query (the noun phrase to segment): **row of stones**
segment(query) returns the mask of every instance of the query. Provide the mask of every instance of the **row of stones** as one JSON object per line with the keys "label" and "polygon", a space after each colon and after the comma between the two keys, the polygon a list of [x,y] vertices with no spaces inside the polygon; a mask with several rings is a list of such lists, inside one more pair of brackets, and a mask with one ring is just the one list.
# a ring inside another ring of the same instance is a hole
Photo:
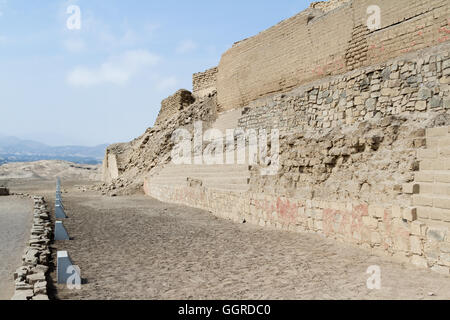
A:
{"label": "row of stones", "polygon": [[427,221],[439,221],[450,222],[450,168],[449,164],[450,154],[450,127],[445,126],[427,130],[427,148],[418,151],[418,156],[420,163],[420,170],[416,175],[414,183],[409,186],[410,193],[413,194],[413,205],[417,207],[417,213],[420,220]]}
{"label": "row of stones", "polygon": [[14,272],[15,286],[15,293],[12,300],[48,300],[47,287],[47,276],[50,254],[51,254],[49,246],[51,240],[52,230],[52,226],[48,210],[43,197],[35,196],[33,198],[34,203],[33,222],[29,244],[23,257],[23,265]]}

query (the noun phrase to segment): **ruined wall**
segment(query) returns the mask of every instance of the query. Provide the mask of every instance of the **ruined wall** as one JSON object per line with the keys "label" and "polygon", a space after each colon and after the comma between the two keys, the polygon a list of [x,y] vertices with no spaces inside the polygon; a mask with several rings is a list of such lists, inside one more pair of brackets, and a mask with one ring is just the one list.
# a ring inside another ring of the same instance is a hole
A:
{"label": "ruined wall", "polygon": [[126,166],[128,162],[130,153],[136,141],[132,141],[134,142],[116,144],[109,146],[106,151],[102,166],[102,182],[110,183],[116,179],[126,170]]}
{"label": "ruined wall", "polygon": [[217,90],[216,86],[218,69],[219,68],[215,67],[210,69],[209,69],[204,72],[196,73],[193,76],[193,95],[196,97],[204,97],[208,95]]}
{"label": "ruined wall", "polygon": [[[449,22],[450,4],[447,0],[414,1],[406,0],[354,0],[348,2],[344,0],[338,8],[337,1],[328,8],[318,5],[305,11],[270,28],[253,37],[237,43],[223,55],[219,65],[217,78],[218,104],[224,111],[244,106],[256,99],[271,93],[288,91],[303,84],[331,75],[342,74],[350,70],[379,63],[406,53],[448,41],[450,30]],[[381,29],[372,31],[367,28],[367,8],[371,5],[378,5],[381,9]]]}
{"label": "ruined wall", "polygon": [[161,109],[156,121],[156,125],[160,124],[169,118],[179,113],[184,109],[193,103],[195,100],[190,91],[183,89],[179,90],[173,95],[167,98],[161,102]]}
{"label": "ruined wall", "polygon": [[194,121],[202,121],[206,127],[217,119],[217,98],[216,93],[212,95],[198,99],[193,103],[172,114],[168,114],[167,118],[160,118],[160,120],[153,128],[149,128],[139,137],[128,143],[117,144],[108,146],[103,163],[103,184],[100,189],[104,194],[115,195],[135,193],[138,189],[142,193],[143,179],[150,172],[165,164],[171,160],[171,154],[174,144],[172,137],[173,132],[178,129],[185,128],[192,131]]}
{"label": "ruined wall", "polygon": [[[389,254],[401,260],[445,274],[450,274],[450,207],[446,197],[428,196],[427,192],[448,192],[448,175],[437,172],[430,174],[429,170],[444,170],[450,141],[449,128],[426,129],[450,125],[450,43],[408,54],[396,59],[311,83],[282,94],[277,94],[256,100],[242,109],[239,127],[245,129],[281,129],[280,168],[276,176],[264,176],[259,173],[260,166],[252,166],[249,192],[243,193],[214,190],[199,186],[160,186],[144,182],[145,192],[159,200],[187,205],[207,210],[218,216],[240,222],[244,221],[266,227],[286,230],[316,232],[336,240],[359,245],[376,253]],[[429,151],[432,146],[442,146],[438,149]],[[418,187],[426,194],[417,194]],[[418,186],[419,181],[429,182]]]}

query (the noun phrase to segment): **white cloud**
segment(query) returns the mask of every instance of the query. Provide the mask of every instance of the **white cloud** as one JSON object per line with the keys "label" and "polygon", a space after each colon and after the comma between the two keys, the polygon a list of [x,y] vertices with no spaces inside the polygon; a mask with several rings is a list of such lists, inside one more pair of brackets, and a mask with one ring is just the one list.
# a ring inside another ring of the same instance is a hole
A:
{"label": "white cloud", "polygon": [[158,56],[145,50],[137,50],[133,51],[128,51],[121,55],[112,57],[95,69],[81,66],[77,67],[68,74],[67,81],[70,85],[75,86],[88,87],[108,83],[118,85],[124,85],[134,76],[145,68],[156,65],[161,60]]}
{"label": "white cloud", "polygon": [[168,76],[170,77],[166,77],[159,80],[157,86],[156,85],[157,90],[162,91],[173,89],[177,86],[178,82],[178,80],[177,78],[173,76]]}
{"label": "white cloud", "polygon": [[189,39],[181,42],[176,49],[177,53],[182,54],[188,53],[193,51],[197,48],[197,44],[193,41]]}

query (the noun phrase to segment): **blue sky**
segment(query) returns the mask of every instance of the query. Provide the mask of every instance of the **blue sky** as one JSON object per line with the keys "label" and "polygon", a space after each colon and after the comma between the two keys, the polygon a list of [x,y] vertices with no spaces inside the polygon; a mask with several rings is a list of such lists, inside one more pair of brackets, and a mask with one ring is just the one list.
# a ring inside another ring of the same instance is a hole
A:
{"label": "blue sky", "polygon": [[[307,8],[311,1],[301,0],[230,0],[226,1],[204,0],[181,1],[177,0],[80,0],[76,1],[46,0],[35,1],[25,0],[0,0],[0,135],[9,135],[36,140],[52,145],[67,145],[72,144],[91,145],[129,141],[142,134],[147,128],[152,126],[158,114],[161,100],[175,92],[178,88],[192,89],[192,74],[217,65],[222,54],[235,42],[253,35]],[[67,28],[68,13],[67,8],[71,5],[78,5],[81,11],[81,30],[71,30]]]}

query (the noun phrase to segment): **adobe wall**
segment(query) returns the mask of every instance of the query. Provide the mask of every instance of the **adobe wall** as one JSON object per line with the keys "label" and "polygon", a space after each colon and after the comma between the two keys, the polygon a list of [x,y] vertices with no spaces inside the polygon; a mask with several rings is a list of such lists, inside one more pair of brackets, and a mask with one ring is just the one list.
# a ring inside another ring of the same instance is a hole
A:
{"label": "adobe wall", "polygon": [[193,95],[196,97],[203,97],[207,96],[217,90],[217,84],[216,86],[218,69],[219,68],[215,67],[202,72],[196,73],[193,76]]}
{"label": "adobe wall", "polygon": [[[255,36],[237,43],[222,56],[218,69],[217,80],[218,102],[222,110],[228,110],[247,105],[251,101],[272,93],[288,91],[303,84],[331,75],[343,74],[350,70],[379,63],[406,53],[448,41],[450,30],[449,20],[450,2],[443,0],[420,1],[416,0],[355,0],[351,1],[334,1],[330,4],[325,3],[313,4],[311,8],[268,29]],[[367,28],[367,8],[371,5],[378,5],[381,9],[381,29],[372,31]]]}
{"label": "adobe wall", "polygon": [[132,147],[135,142],[134,141],[129,143],[125,143],[115,144],[108,147],[105,153],[105,156],[102,165],[102,180],[106,183],[110,183],[119,177],[122,172],[126,170],[126,167],[128,163]]}
{"label": "adobe wall", "polygon": [[162,123],[166,120],[179,113],[185,108],[192,104],[195,100],[190,91],[181,89],[171,96],[165,99],[161,103],[161,107],[160,112],[157,118],[155,126]]}
{"label": "adobe wall", "polygon": [[[277,94],[256,100],[242,109],[239,127],[245,129],[281,129],[280,168],[276,176],[261,176],[258,166],[251,166],[250,192],[238,193],[185,185],[160,186],[144,182],[145,193],[162,201],[187,205],[207,210],[218,216],[240,222],[244,221],[266,227],[301,232],[315,232],[336,240],[357,245],[377,253],[391,255],[402,261],[450,275],[450,204],[446,197],[433,196],[434,192],[448,192],[445,183],[449,183],[450,169],[443,165],[449,161],[450,135],[450,44],[446,43],[365,68],[313,82],[282,94]],[[438,170],[449,170],[447,176]],[[438,145],[441,149],[431,150]]]}

